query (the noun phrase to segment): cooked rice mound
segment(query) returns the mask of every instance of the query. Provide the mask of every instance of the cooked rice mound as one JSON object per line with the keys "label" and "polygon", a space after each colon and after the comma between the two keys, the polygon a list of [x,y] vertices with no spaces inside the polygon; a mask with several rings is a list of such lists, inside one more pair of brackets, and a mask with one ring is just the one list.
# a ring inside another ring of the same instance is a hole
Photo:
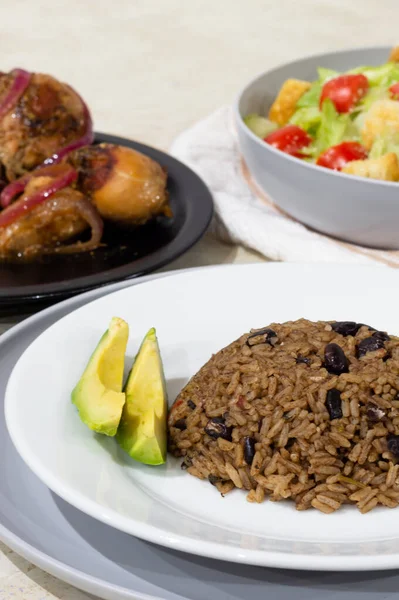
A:
{"label": "cooked rice mound", "polygon": [[277,501],[291,498],[299,511],[314,508],[326,513],[332,513],[344,504],[355,504],[363,514],[380,505],[394,509],[399,503],[399,338],[355,322],[312,322],[302,319],[281,324],[274,323],[264,329],[251,331],[214,355],[189,382],[177,398],[169,413],[169,450],[174,456],[183,457],[182,468],[192,475],[208,481],[224,495],[236,487],[246,490],[248,502]]}

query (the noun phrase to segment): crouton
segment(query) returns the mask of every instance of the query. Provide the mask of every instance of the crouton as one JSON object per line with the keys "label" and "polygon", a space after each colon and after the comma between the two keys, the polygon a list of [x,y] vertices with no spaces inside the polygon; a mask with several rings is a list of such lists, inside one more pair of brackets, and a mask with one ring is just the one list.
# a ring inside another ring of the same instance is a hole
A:
{"label": "crouton", "polygon": [[391,51],[389,58],[389,62],[399,62],[399,46],[395,46]]}
{"label": "crouton", "polygon": [[394,136],[395,134],[399,134],[399,102],[388,99],[384,99],[375,102],[367,112],[364,118],[363,124],[361,128],[361,136],[364,146],[368,149],[370,149],[375,139],[381,136]]}
{"label": "crouton", "polygon": [[342,172],[362,177],[387,181],[399,181],[399,161],[395,153],[388,153],[378,158],[353,161],[348,163],[342,170]]}
{"label": "crouton", "polygon": [[295,79],[288,79],[283,84],[276,98],[269,111],[269,119],[281,126],[285,125],[289,120],[295,111],[296,105],[301,96],[310,88],[311,84],[308,82]]}

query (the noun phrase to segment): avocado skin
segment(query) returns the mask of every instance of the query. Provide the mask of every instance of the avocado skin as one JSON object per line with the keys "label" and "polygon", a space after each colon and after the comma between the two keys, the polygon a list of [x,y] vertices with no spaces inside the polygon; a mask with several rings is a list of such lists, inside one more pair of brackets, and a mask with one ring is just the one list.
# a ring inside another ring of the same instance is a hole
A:
{"label": "avocado skin", "polygon": [[124,361],[129,332],[128,323],[115,316],[111,321],[108,329],[101,338],[89,360],[82,376],[71,394],[72,402],[78,410],[80,418],[92,431],[112,437],[116,435],[126,398],[122,388],[123,381]]}
{"label": "avocado skin", "polygon": [[136,461],[150,465],[159,465],[166,462],[167,442],[167,396],[161,356],[155,329],[151,328],[145,336],[128,377],[125,387],[126,400],[116,438],[121,447]]}

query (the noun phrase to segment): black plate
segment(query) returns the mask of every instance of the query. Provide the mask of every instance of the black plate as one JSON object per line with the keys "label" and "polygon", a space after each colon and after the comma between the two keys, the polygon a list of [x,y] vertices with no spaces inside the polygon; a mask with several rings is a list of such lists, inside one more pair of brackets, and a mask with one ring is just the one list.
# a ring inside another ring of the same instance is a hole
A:
{"label": "black plate", "polygon": [[174,158],[158,150],[139,143],[118,137],[97,133],[95,137],[95,143],[105,142],[123,145],[142,152],[166,167],[168,172],[168,188],[173,214],[172,218],[160,217],[147,224],[129,232],[124,232],[106,225],[103,238],[107,245],[91,253],[49,257],[28,264],[18,263],[0,263],[0,307],[3,308],[27,303],[59,300],[83,291],[123,279],[136,277],[150,272],[170,262],[186,251],[197,242],[207,229],[213,214],[213,204],[211,195],[207,187],[194,172]]}

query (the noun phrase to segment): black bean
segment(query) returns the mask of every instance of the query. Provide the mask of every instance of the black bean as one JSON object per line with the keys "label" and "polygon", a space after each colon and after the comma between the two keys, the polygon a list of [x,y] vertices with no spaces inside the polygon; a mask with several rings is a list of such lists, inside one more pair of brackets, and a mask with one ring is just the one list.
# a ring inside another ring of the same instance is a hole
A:
{"label": "black bean", "polygon": [[329,413],[331,420],[338,419],[342,418],[343,415],[342,410],[342,405],[340,393],[338,389],[333,388],[328,390],[326,400],[326,407]]}
{"label": "black bean", "polygon": [[341,322],[337,322],[331,323],[331,328],[332,326],[333,331],[344,336],[355,336],[358,331],[362,325],[362,324],[351,321],[345,321]]}
{"label": "black bean", "polygon": [[187,403],[188,407],[193,410],[196,408],[196,404],[191,400],[188,400]]}
{"label": "black bean", "polygon": [[361,340],[357,346],[357,357],[359,358],[363,356],[369,352],[372,352],[384,348],[384,340],[374,334],[373,336]]}
{"label": "black bean", "polygon": [[185,470],[192,466],[192,462],[191,458],[186,456],[183,461],[181,465],[181,469],[184,470]]}
{"label": "black bean", "polygon": [[267,343],[273,346],[277,343],[278,337],[275,331],[270,328],[265,328],[254,332],[249,335],[246,341],[246,343],[249,347],[259,344]]}
{"label": "black bean", "polygon": [[385,332],[381,331],[377,331],[371,336],[379,339],[383,341],[388,341],[391,339],[389,335]]}
{"label": "black bean", "polygon": [[391,434],[387,436],[387,442],[388,450],[396,457],[394,458],[399,458],[399,436],[397,435]]}
{"label": "black bean", "polygon": [[226,440],[231,441],[232,437],[232,427],[227,427],[225,423],[225,419],[218,417],[210,419],[204,429],[207,434],[214,439],[216,439],[220,437]]}
{"label": "black bean", "polygon": [[210,474],[208,477],[208,481],[213,485],[217,485],[215,484],[221,481],[220,477]]}
{"label": "black bean", "polygon": [[174,427],[182,431],[186,430],[187,428],[186,420],[187,419],[183,418],[175,422],[173,426]]}
{"label": "black bean", "polygon": [[349,371],[349,362],[344,352],[340,346],[334,343],[331,343],[326,346],[324,356],[325,360],[324,365],[328,372],[334,374],[338,375]]}
{"label": "black bean", "polygon": [[245,462],[249,465],[251,465],[253,461],[255,453],[255,439],[251,437],[245,437],[244,440],[244,456]]}
{"label": "black bean", "polygon": [[310,365],[311,363],[311,359],[308,357],[303,357],[302,355],[298,355],[296,358],[296,363],[299,364],[303,364]]}
{"label": "black bean", "polygon": [[376,422],[380,421],[384,416],[385,418],[386,413],[384,410],[372,402],[368,402],[366,406],[366,414],[368,419],[372,422]]}

